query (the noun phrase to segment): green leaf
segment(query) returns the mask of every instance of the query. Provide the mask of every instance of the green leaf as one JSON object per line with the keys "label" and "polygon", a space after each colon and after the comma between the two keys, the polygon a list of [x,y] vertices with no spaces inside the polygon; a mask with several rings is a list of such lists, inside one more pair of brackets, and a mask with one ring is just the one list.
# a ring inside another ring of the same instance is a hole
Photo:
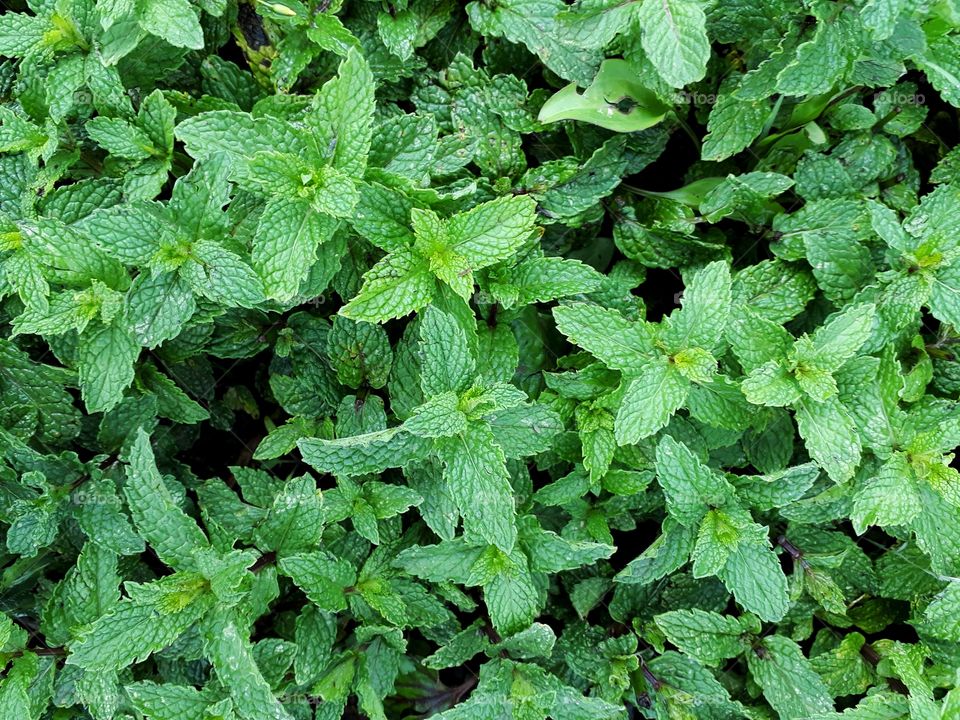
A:
{"label": "green leaf", "polygon": [[150,273],[141,273],[131,285],[126,297],[125,318],[127,324],[139,344],[147,348],[154,348],[178,335],[187,321],[192,317],[197,307],[192,289],[175,273]]}
{"label": "green leaf", "polygon": [[860,203],[844,199],[811,201],[798,211],[789,215],[781,215],[773,225],[787,240],[799,239],[804,246],[806,258],[818,283],[828,298],[836,302],[849,300],[865,284],[872,278],[873,267],[869,251],[862,243],[864,225],[862,221],[863,208]]}
{"label": "green leaf", "polygon": [[822,402],[809,399],[802,400],[797,408],[796,419],[799,432],[804,439],[810,455],[836,483],[843,483],[851,479],[861,460],[861,441],[852,418],[835,396]]}
{"label": "green leaf", "polygon": [[512,256],[520,246],[536,232],[536,204],[531,197],[519,195],[500,198],[477,206],[466,212],[455,215],[447,221],[446,226],[450,248],[465,258],[473,270],[481,269]]}
{"label": "green leaf", "polygon": [[330,661],[337,630],[334,615],[320,611],[312,606],[307,606],[297,618],[295,637],[297,645],[297,654],[294,660],[294,672],[298,683],[307,684],[318,679]]}
{"label": "green leaf", "polygon": [[375,183],[362,183],[359,187],[360,194],[351,222],[355,230],[372,243],[388,252],[393,252],[413,246],[414,237],[410,224],[411,211],[415,205],[406,195]]}
{"label": "green leaf", "polygon": [[318,247],[332,237],[338,226],[337,222],[326,216],[314,212],[305,202],[284,198],[270,198],[260,218],[252,258],[253,265],[262,280],[267,297],[283,302],[295,296],[317,257]]}
{"label": "green leaf", "polygon": [[123,686],[135,708],[146,715],[161,720],[203,720],[212,704],[201,691],[191,686],[168,683],[159,684],[149,681],[141,681]]}
{"label": "green leaf", "polygon": [[[802,396],[801,390],[796,380],[790,372],[776,361],[771,360],[755,368],[742,381],[741,388],[748,401],[756,405],[766,405],[776,407],[783,407],[791,405],[800,400]],[[781,348],[774,346],[769,350],[776,353]]]}
{"label": "green leaf", "polygon": [[526,522],[521,530],[522,541],[530,549],[530,568],[535,571],[551,573],[576,569],[585,565],[590,565],[601,559],[605,559],[612,555],[615,549],[612,545],[590,542],[568,540],[550,531],[544,531],[531,522]]}
{"label": "green leaf", "polygon": [[[738,431],[743,430],[750,425],[753,412],[741,389],[723,376],[714,376],[710,381],[699,385],[692,385],[686,401],[690,415],[699,421],[715,427]],[[711,370],[715,367],[711,361]]]}
{"label": "green leaf", "polygon": [[445,541],[435,545],[421,546],[414,545],[402,551],[393,563],[415,576],[434,582],[450,581],[460,583],[467,583],[470,577],[471,569],[485,550],[485,546],[469,546],[462,537],[449,541]]}
{"label": "green leaf", "polygon": [[[627,145],[625,137],[617,137],[609,139],[589,157],[582,165],[571,172],[567,163],[558,160],[556,176],[550,173],[546,164],[527,173],[523,179],[539,202],[539,213],[552,218],[571,218],[573,223],[578,215],[595,207],[596,203],[611,193],[620,183],[623,172],[628,162],[625,150]],[[568,267],[575,266],[576,261],[568,260],[563,263]],[[540,258],[540,260],[561,260],[558,258]],[[631,112],[637,112],[635,107]]]}
{"label": "green leaf", "polygon": [[914,518],[912,525],[918,544],[924,552],[928,554],[934,571],[946,574],[954,574],[958,568],[957,553],[960,548],[960,534],[957,530],[956,519],[960,513],[956,507],[925,483],[920,483],[919,488],[922,512]]}
{"label": "green leaf", "polygon": [[194,424],[209,419],[209,412],[201,405],[189,397],[175,382],[151,365],[143,365],[139,373],[139,379],[145,390],[149,391],[157,400],[157,415],[186,424]]}
{"label": "green leaf", "polygon": [[421,362],[420,383],[424,396],[428,398],[449,391],[461,392],[474,378],[476,367],[467,342],[466,334],[452,315],[434,307],[430,307],[421,315],[419,351]]}
{"label": "green leaf", "polygon": [[316,97],[315,104],[309,120],[318,136],[313,141],[316,145],[316,150],[322,157],[332,152],[329,159],[333,167],[352,177],[361,178],[365,169],[373,132],[374,95],[375,87],[374,78],[367,61],[356,49],[350,48],[339,67],[338,77],[326,83]]}
{"label": "green leaf", "polygon": [[872,668],[862,654],[863,649],[866,644],[864,636],[854,632],[845,636],[836,648],[811,658],[811,666],[824,680],[832,696],[861,694],[873,684],[874,678]]}
{"label": "green leaf", "polygon": [[0,54],[9,57],[21,57],[42,39],[48,25],[43,18],[20,12],[6,12],[0,19]]}
{"label": "green leaf", "polygon": [[393,360],[393,356],[388,337],[382,327],[372,324],[352,321],[337,315],[333,320],[332,328],[327,338],[327,354],[340,382],[352,388],[357,388],[365,384],[374,388],[379,388],[386,384]]}
{"label": "green leaf", "polygon": [[193,257],[181,270],[195,292],[214,302],[229,306],[251,308],[264,301],[263,283],[244,258],[221,245],[211,241],[202,240],[193,246]]}
{"label": "green leaf", "polygon": [[258,666],[248,641],[237,627],[237,619],[222,611],[211,615],[204,623],[204,647],[218,678],[233,699],[238,716],[246,720],[290,720],[291,716],[285,710],[279,700],[275,698],[269,685]]}
{"label": "green leaf", "polygon": [[850,517],[858,534],[862,534],[870,525],[878,525],[882,527],[908,525],[922,510],[920,495],[908,461],[902,453],[893,453],[874,476],[864,480],[863,485],[854,496]]}
{"label": "green leaf", "polygon": [[288,481],[274,499],[272,506],[264,519],[256,528],[255,535],[258,547],[266,551],[274,551],[282,556],[308,550],[316,547],[322,534],[323,525],[322,497],[312,476],[306,475],[298,479]]}
{"label": "green leaf", "polygon": [[545,302],[570,295],[585,294],[599,289],[603,277],[589,266],[574,260],[567,260],[556,257],[540,257],[523,261],[499,276],[503,284],[491,289],[501,304],[508,308],[541,302]]}
{"label": "green leaf", "polygon": [[164,39],[173,46],[200,49],[204,46],[202,30],[197,12],[187,0],[148,0],[140,5],[139,23],[144,30]]}
{"label": "green leaf", "polygon": [[657,124],[663,120],[669,108],[654,92],[638,82],[636,74],[625,60],[609,59],[604,61],[593,80],[582,94],[578,92],[578,82],[571,83],[550,97],[540,110],[538,120],[544,124],[565,120],[577,120],[590,123],[616,132],[634,132],[644,130]]}
{"label": "green leaf", "polygon": [[960,608],[960,583],[953,581],[948,584],[944,590],[940,592],[926,608],[923,618],[923,629],[934,636],[953,642],[960,636],[960,618],[957,613]]}
{"label": "green leaf", "polygon": [[689,610],[676,610],[657,615],[654,619],[657,625],[672,643],[686,653],[709,666],[716,666],[728,658],[735,657],[742,653],[749,643],[748,632],[751,624],[748,618],[738,619],[694,608]]}
{"label": "green leaf", "polygon": [[841,12],[830,21],[825,20],[818,22],[813,37],[797,47],[795,59],[778,74],[776,90],[784,95],[814,95],[827,92],[846,70],[849,64],[854,60],[859,41],[854,13]]}
{"label": "green leaf", "polygon": [[684,378],[676,367],[665,360],[649,362],[636,377],[630,380],[622,399],[615,419],[615,434],[618,445],[633,444],[644,438],[648,437],[667,425],[671,417],[686,399],[689,389],[689,381]]}
{"label": "green leaf", "polygon": [[36,675],[35,669],[33,673],[25,672],[16,672],[28,667],[31,658],[19,658],[14,661],[13,669],[7,676],[0,687],[0,711],[8,717],[31,717],[32,712],[30,695],[27,695],[31,680],[30,674]]}
{"label": "green leaf", "polygon": [[117,324],[113,324],[83,335],[79,343],[77,362],[83,400],[89,412],[101,412],[110,410],[122,400],[124,390],[132,383],[134,375],[134,364],[140,352],[140,345],[126,329]]}
{"label": "green leaf", "polygon": [[121,509],[122,503],[116,490],[110,482],[91,480],[85,484],[83,498],[90,501],[82,503],[77,513],[77,522],[85,534],[102,549],[121,555],[131,555],[143,552],[145,548],[144,542],[133,528],[128,517]]}
{"label": "green leaf", "polygon": [[746,656],[751,675],[763,691],[764,696],[781,718],[798,720],[833,711],[833,702],[820,676],[813,670],[797,644],[788,638],[778,635],[772,635],[763,639],[758,649]]}
{"label": "green leaf", "polygon": [[448,437],[460,434],[466,430],[468,418],[461,410],[459,397],[451,390],[434,395],[422,405],[415,409],[411,417],[406,420],[404,424],[406,431],[416,436],[429,438]]}
{"label": "green leaf", "polygon": [[729,267],[723,260],[709,264],[691,276],[683,295],[682,308],[668,317],[665,322],[665,326],[661,341],[675,352],[695,347],[711,350],[717,347],[722,339],[730,311],[731,297],[731,280]]}
{"label": "green leaf", "polygon": [[149,136],[142,130],[136,126],[124,120],[116,118],[96,117],[86,123],[85,128],[90,137],[110,153],[116,156],[132,160],[138,160],[148,158],[156,151]]}
{"label": "green leaf", "polygon": [[529,627],[540,611],[540,595],[527,566],[526,557],[519,553],[512,553],[506,563],[506,567],[497,572],[484,586],[484,600],[491,620],[495,629],[501,634],[512,634],[520,632]]}
{"label": "green leaf", "polygon": [[202,577],[191,574],[175,574],[150,584],[127,583],[126,588],[130,597],[121,601],[86,628],[71,645],[67,663],[92,671],[101,672],[120,669],[143,660],[171,644],[202,616],[212,605],[212,598],[205,590],[205,582]]}
{"label": "green leaf", "polygon": [[688,447],[666,434],[661,439],[657,447],[656,462],[657,479],[665,495],[669,515],[683,526],[688,527],[698,524],[710,506],[722,505],[725,500],[733,495],[733,487],[719,475],[701,463]]}
{"label": "green leaf", "polygon": [[362,475],[404,465],[420,458],[428,445],[423,440],[397,427],[385,430],[334,440],[307,438],[297,442],[306,462],[321,472],[342,476]]}
{"label": "green leaf", "polygon": [[495,410],[485,418],[492,428],[498,444],[507,458],[520,458],[545,452],[553,446],[553,438],[563,430],[562,420],[558,414],[544,405],[535,403],[513,404],[520,401],[520,397],[510,385],[500,385],[500,390],[509,389],[510,406]]}
{"label": "green leaf", "polygon": [[352,319],[383,323],[391,319],[402,317],[425,307],[432,299],[436,283],[427,263],[411,251],[388,254],[364,275],[364,285],[354,298],[340,309],[340,314]]}
{"label": "green leaf", "polygon": [[812,337],[813,357],[806,361],[811,362],[828,372],[833,372],[842,367],[843,363],[853,357],[870,336],[873,326],[875,311],[874,305],[849,305],[843,312],[834,316],[816,331]]}
{"label": "green leaf", "polygon": [[614,580],[619,583],[647,585],[675,571],[687,562],[694,546],[695,530],[680,524],[668,516],[663,523],[663,532],[657,539],[615,576]]}
{"label": "green leaf", "polygon": [[149,437],[143,430],[139,430],[130,453],[130,463],[126,471],[127,481],[124,492],[137,531],[165,563],[176,569],[192,569],[196,566],[195,553],[208,546],[208,541],[196,523],[181,510],[157,469]]}
{"label": "green leaf", "polygon": [[653,340],[649,331],[643,323],[629,321],[615,311],[586,303],[575,303],[556,307],[554,313],[558,328],[572,343],[585,349],[611,368],[634,373],[642,371],[649,366],[649,359],[643,356],[654,353]]}
{"label": "green leaf", "polygon": [[306,151],[305,144],[295,129],[280,119],[268,116],[255,118],[248,113],[231,110],[211,110],[186,119],[176,126],[176,137],[184,143],[191,156],[201,160],[223,153],[230,161],[232,173],[242,174],[252,157],[259,151],[268,152],[282,147],[287,152]]}
{"label": "green leaf", "polygon": [[941,34],[932,39],[924,50],[920,51],[912,58],[923,71],[931,84],[941,93],[945,100],[955,107],[960,106],[960,66],[957,62],[957,54],[958,38],[952,34]]}
{"label": "green leaf", "polygon": [[739,604],[765,621],[775,622],[783,618],[789,607],[786,578],[783,573],[779,560],[771,548],[764,527],[762,534],[749,532],[739,540],[731,551],[722,569],[716,574],[731,591]]}
{"label": "green leaf", "polygon": [[134,265],[147,265],[169,232],[168,227],[161,216],[153,212],[151,206],[144,204],[130,204],[96,209],[75,223],[73,227],[96,240],[106,250],[125,264]]}
{"label": "green leaf", "polygon": [[465,7],[473,29],[482,34],[503,37],[512,42],[523,44],[533,54],[539,56],[547,66],[563,78],[585,84],[591,79],[594,69],[600,60],[599,53],[581,47],[575,40],[557,31],[557,13],[565,7],[561,0],[504,0],[493,7],[481,2],[471,2]]}
{"label": "green leaf", "polygon": [[935,276],[931,286],[929,306],[932,314],[939,319],[950,324],[955,328],[960,327],[960,264],[955,264],[938,271]]}
{"label": "green leaf", "polygon": [[323,610],[338,611],[346,609],[347,605],[345,590],[356,582],[356,573],[350,563],[341,558],[337,558],[324,551],[313,551],[286,557],[280,560],[279,565],[282,572],[291,578],[304,592],[310,600]]}
{"label": "green leaf", "polygon": [[489,425],[482,422],[473,422],[458,436],[438,440],[438,452],[444,464],[444,479],[463,518],[465,538],[474,542],[485,542],[496,546],[507,554],[512,550],[516,539],[515,506],[512,489],[503,454]]}
{"label": "green leaf", "polygon": [[731,157],[750,146],[762,132],[770,115],[771,109],[767,100],[743,100],[735,93],[720,95],[710,114],[707,125],[708,133],[704,139],[701,153],[704,160],[719,161]]}
{"label": "green leaf", "polygon": [[98,279],[110,287],[120,287],[127,277],[121,264],[87,235],[56,220],[41,218],[34,224],[24,224],[20,227],[21,239],[24,248],[39,259],[41,266],[45,268],[47,281],[52,280],[72,286],[84,287],[91,279]]}
{"label": "green leaf", "polygon": [[663,79],[670,85],[678,88],[704,78],[710,50],[706,29],[706,17],[699,3],[692,0],[644,0],[639,10],[638,17],[642,32],[642,44],[644,51]]}

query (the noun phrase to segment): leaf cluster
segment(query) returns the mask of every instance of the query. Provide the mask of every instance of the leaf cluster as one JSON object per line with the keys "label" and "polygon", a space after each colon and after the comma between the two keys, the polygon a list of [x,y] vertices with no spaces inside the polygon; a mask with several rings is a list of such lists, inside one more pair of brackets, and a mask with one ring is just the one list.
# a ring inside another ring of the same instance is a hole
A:
{"label": "leaf cluster", "polygon": [[954,720],[960,717],[960,355],[960,149],[960,7],[944,2],[786,0],[26,0],[0,16],[0,720],[509,720]]}

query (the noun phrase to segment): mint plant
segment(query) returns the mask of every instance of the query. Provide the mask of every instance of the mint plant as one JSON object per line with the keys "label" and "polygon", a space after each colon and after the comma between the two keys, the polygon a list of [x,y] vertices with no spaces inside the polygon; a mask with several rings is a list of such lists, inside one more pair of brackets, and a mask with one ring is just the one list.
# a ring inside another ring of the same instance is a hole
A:
{"label": "mint plant", "polygon": [[960,442],[960,149],[960,12],[950,2],[700,2],[696,0],[139,0],[13,0],[0,26],[0,720],[331,720],[335,718],[471,720],[951,720],[960,716],[960,481],[954,453]]}

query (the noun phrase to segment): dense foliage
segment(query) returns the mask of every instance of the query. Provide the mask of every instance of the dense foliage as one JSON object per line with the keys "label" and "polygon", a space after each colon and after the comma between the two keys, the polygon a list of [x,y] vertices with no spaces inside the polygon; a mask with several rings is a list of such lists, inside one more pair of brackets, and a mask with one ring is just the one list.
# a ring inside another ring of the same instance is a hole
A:
{"label": "dense foliage", "polygon": [[433,717],[448,720],[960,719],[960,475],[951,464],[960,438],[960,149],[960,6],[953,0],[473,0],[28,0],[0,17],[0,720],[282,720]]}

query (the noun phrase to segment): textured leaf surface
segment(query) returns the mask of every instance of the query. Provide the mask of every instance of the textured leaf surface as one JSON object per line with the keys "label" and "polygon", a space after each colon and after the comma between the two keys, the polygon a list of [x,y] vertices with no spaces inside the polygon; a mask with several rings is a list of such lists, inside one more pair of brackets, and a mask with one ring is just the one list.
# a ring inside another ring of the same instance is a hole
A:
{"label": "textured leaf surface", "polygon": [[763,641],[764,652],[749,658],[750,673],[762,689],[766,698],[782,718],[805,718],[815,714],[833,711],[833,703],[821,679],[814,671],[796,643],[784,637],[774,636]]}
{"label": "textured leaf surface", "polygon": [[666,425],[675,411],[685,402],[690,385],[680,374],[673,365],[658,360],[650,363],[634,378],[630,380],[616,415],[615,433],[618,444],[631,444],[651,435]]}
{"label": "textured leaf surface", "polygon": [[137,531],[155,550],[163,561],[175,568],[191,568],[194,564],[194,552],[207,546],[207,539],[193,520],[186,515],[176,503],[171,493],[157,469],[149,436],[140,429],[131,452],[130,464],[127,470],[127,483],[124,489]]}
{"label": "textured leaf surface", "polygon": [[133,380],[134,364],[140,351],[139,346],[125,329],[116,325],[112,325],[86,337],[79,347],[78,358],[80,382],[85,404],[90,412],[106,411],[112,408],[121,400],[123,392]]}
{"label": "textured leaf surface", "polygon": [[315,0],[19,0],[0,14],[0,404],[0,720],[332,720],[343,717],[461,720],[788,720],[948,720],[960,717],[957,661],[960,554],[960,152],[952,125],[960,100],[960,10],[955,2],[728,0]]}
{"label": "textured leaf surface", "polygon": [[306,462],[322,472],[347,476],[377,472],[390,467],[398,467],[406,463],[419,458],[424,449],[424,442],[415,436],[395,428],[334,440],[312,439],[301,440],[298,444]]}
{"label": "textured leaf surface", "polygon": [[709,56],[709,43],[707,38],[705,15],[699,3],[688,0],[644,0],[639,11],[639,19],[643,32],[643,48],[664,80],[674,87],[681,87],[702,78],[706,70],[706,62]]}
{"label": "textured leaf surface", "polygon": [[484,423],[471,423],[460,436],[443,440],[440,450],[444,463],[444,478],[463,517],[465,537],[477,541],[484,541],[497,546],[506,553],[513,548],[516,537],[514,500],[502,450],[498,446],[490,427]]}

